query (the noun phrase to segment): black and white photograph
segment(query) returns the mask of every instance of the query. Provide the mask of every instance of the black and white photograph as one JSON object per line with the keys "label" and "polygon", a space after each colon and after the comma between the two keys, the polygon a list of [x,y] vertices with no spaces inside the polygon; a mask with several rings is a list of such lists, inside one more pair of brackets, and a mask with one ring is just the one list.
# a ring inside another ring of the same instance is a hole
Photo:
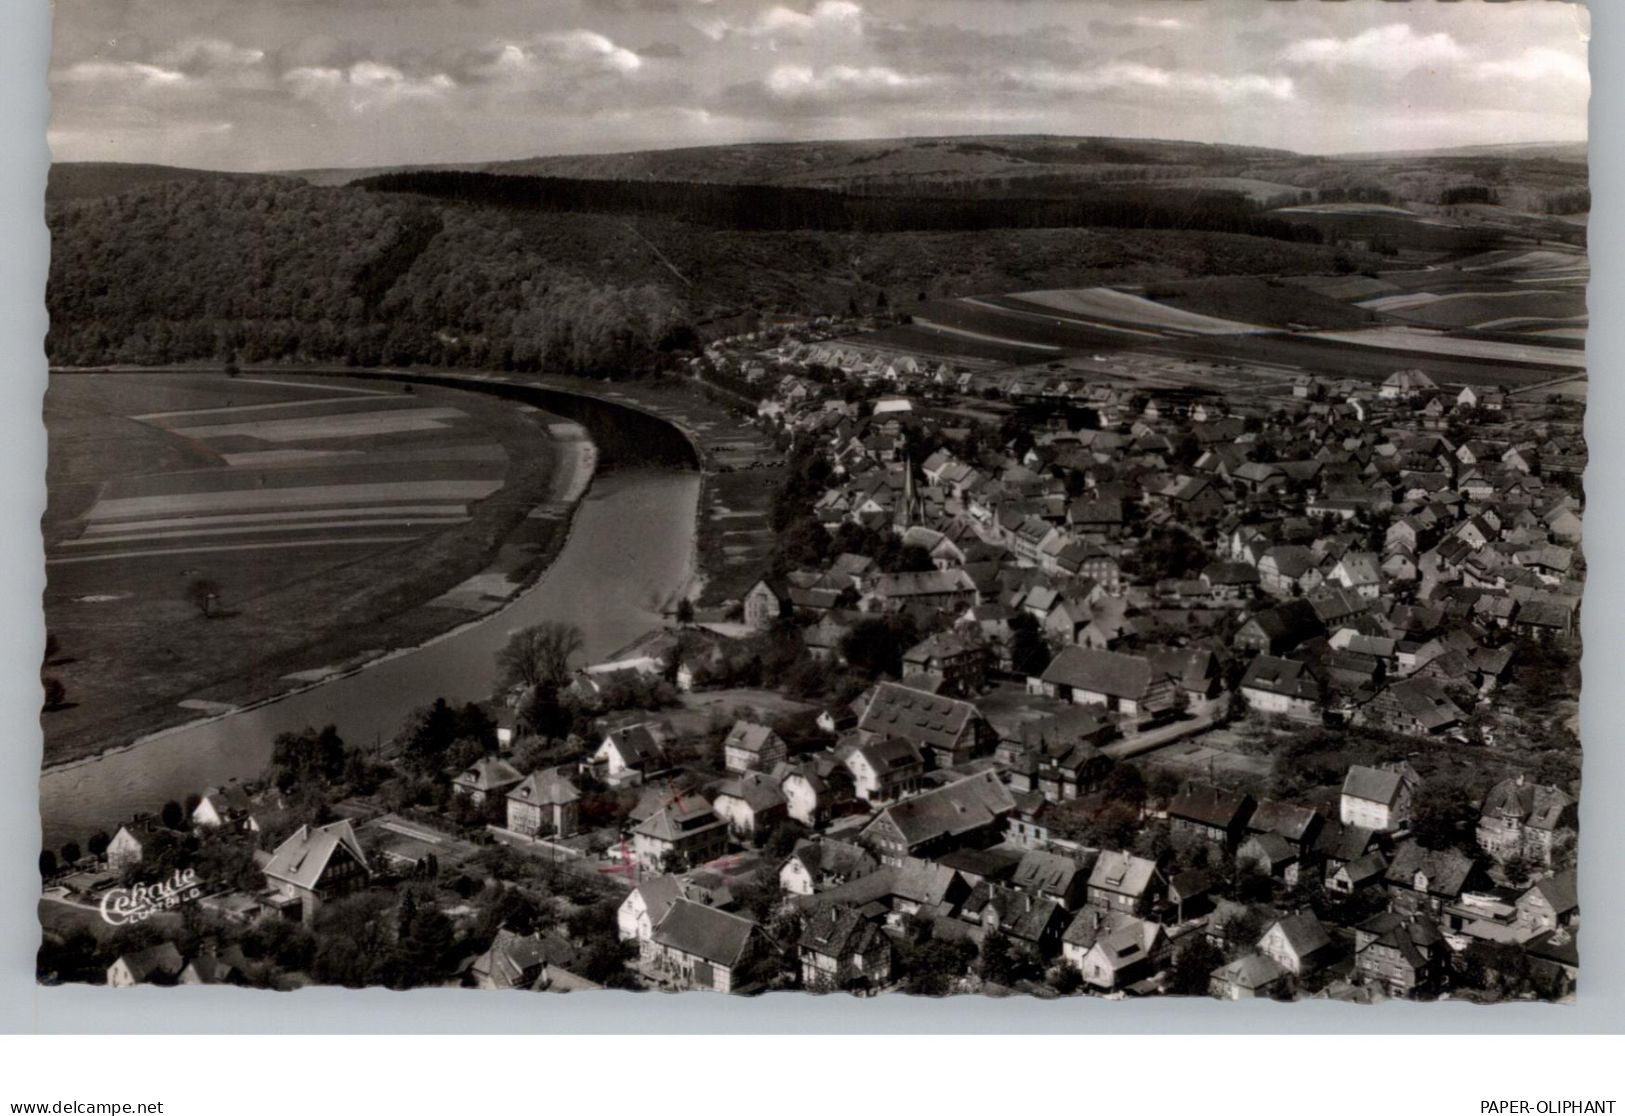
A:
{"label": "black and white photograph", "polygon": [[232,986],[269,1001],[312,987],[530,993],[839,997],[857,1029],[870,1002],[897,997],[1106,1001],[1260,1000],[1289,1031],[1297,1000],[1355,1005],[1337,1019],[1372,1021],[1397,1000],[1480,1005],[1480,1016],[1580,998],[1581,606],[1586,577],[1589,12],[1577,3],[1028,0],[58,0],[50,53],[43,415],[45,436],[38,880],[38,986]]}

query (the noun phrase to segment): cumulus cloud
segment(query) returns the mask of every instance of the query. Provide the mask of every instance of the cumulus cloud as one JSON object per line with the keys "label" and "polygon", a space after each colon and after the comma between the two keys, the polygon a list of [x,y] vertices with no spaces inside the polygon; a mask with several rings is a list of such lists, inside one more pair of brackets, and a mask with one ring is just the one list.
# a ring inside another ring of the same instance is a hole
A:
{"label": "cumulus cloud", "polygon": [[779,4],[763,10],[750,19],[738,20],[719,15],[704,14],[693,17],[692,24],[709,38],[718,41],[730,38],[741,38],[760,41],[803,40],[820,36],[852,37],[862,35],[865,16],[864,8],[851,0],[819,0],[810,8],[803,11]]}
{"label": "cumulus cloud", "polygon": [[1136,35],[1141,32],[1181,32],[1191,27],[1187,21],[1174,17],[1155,17],[1142,15],[1123,19],[1104,18],[1090,20],[1086,27],[1091,35],[1106,37],[1120,37]]}
{"label": "cumulus cloud", "polygon": [[448,74],[438,73],[421,77],[410,76],[395,66],[375,61],[359,61],[344,69],[333,67],[297,67],[284,74],[282,79],[298,97],[324,101],[359,112],[406,101],[422,101],[439,99],[456,88],[456,83]]}
{"label": "cumulus cloud", "polygon": [[155,55],[152,60],[157,64],[190,73],[220,71],[234,71],[257,66],[266,60],[266,52],[256,48],[244,47],[218,38],[188,38]]}
{"label": "cumulus cloud", "polygon": [[642,69],[643,59],[639,54],[619,45],[603,34],[584,28],[539,35],[516,41],[500,41],[461,59],[455,68],[471,79],[530,83],[540,79],[551,79],[567,73],[586,73],[595,72],[629,75]]}
{"label": "cumulus cloud", "polygon": [[1094,67],[1071,70],[1047,68],[1011,71],[1007,75],[1008,82],[1015,87],[1050,93],[1096,94],[1117,92],[1145,94],[1164,93],[1229,101],[1258,98],[1282,101],[1292,99],[1295,85],[1290,77],[1248,73],[1230,75],[1180,71],[1137,62],[1117,61]]}
{"label": "cumulus cloud", "polygon": [[1347,38],[1325,37],[1300,40],[1289,45],[1282,53],[1282,60],[1292,65],[1330,69],[1350,67],[1400,74],[1421,68],[1447,67],[1465,61],[1468,52],[1446,31],[1418,34],[1408,23],[1394,23],[1368,29]]}
{"label": "cumulus cloud", "polygon": [[820,69],[802,65],[782,65],[774,68],[764,81],[764,87],[775,97],[786,100],[816,99],[855,94],[898,94],[918,89],[931,82],[927,77],[905,75],[889,67],[836,65]]}
{"label": "cumulus cloud", "polygon": [[116,60],[95,60],[76,63],[56,73],[57,80],[70,83],[107,83],[130,84],[151,88],[174,86],[187,82],[189,77],[180,71],[144,62]]}
{"label": "cumulus cloud", "polygon": [[1492,80],[1513,80],[1531,83],[1561,81],[1589,85],[1589,75],[1585,59],[1568,52],[1548,47],[1534,46],[1513,57],[1482,61],[1476,67],[1477,76]]}

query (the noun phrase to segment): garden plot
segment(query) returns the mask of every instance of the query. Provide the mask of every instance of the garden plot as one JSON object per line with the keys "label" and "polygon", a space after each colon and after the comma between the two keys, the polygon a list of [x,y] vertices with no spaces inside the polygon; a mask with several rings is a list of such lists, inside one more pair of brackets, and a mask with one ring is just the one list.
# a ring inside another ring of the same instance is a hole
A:
{"label": "garden plot", "polygon": [[461,480],[457,481],[412,481],[169,494],[160,496],[117,498],[97,501],[85,518],[92,521],[197,514],[374,504],[384,501],[467,501],[483,499],[502,486],[499,480]]}
{"label": "garden plot", "polygon": [[1149,332],[1151,336],[1217,335],[1259,332],[1266,327],[1191,312],[1172,307],[1132,294],[1107,288],[1025,291],[1012,297],[1018,301],[1068,313],[1104,327],[1127,327]]}
{"label": "garden plot", "polygon": [[358,413],[277,419],[179,428],[175,432],[193,438],[242,436],[273,443],[371,437],[384,434],[421,433],[445,429],[449,420],[467,418],[466,413],[456,408],[438,407],[403,410],[367,411]]}

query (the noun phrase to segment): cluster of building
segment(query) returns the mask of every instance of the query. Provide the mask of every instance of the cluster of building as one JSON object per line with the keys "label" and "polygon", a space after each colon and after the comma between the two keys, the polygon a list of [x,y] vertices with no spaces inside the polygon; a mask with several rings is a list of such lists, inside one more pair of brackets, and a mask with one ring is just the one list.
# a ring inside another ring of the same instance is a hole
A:
{"label": "cluster of building", "polygon": [[[1069,387],[1095,419],[1042,423],[1002,446],[906,394],[853,404],[838,377],[970,393],[977,380],[962,368],[790,341],[762,358],[760,421],[818,450],[830,480],[805,513],[835,539],[848,525],[896,537],[911,559],[902,570],[836,547],[826,562],[760,579],[738,603],[738,624],[696,630],[698,641],[661,633],[577,678],[589,690],[622,671],[694,682],[694,657],[750,632],[794,630],[809,657],[840,669],[853,632],[877,618],[908,616],[919,641],[903,651],[901,672],[822,712],[823,746],[793,749],[770,724],[742,718],[725,735],[714,771],[676,760],[669,729],[651,712],[607,721],[574,762],[522,772],[505,751],[454,775],[452,790],[478,806],[499,803],[506,837],[561,845],[581,836],[582,782],[640,790],[636,806],[601,838],[628,889],[615,926],[647,985],[738,992],[774,985],[872,991],[897,986],[923,942],[1009,943],[1050,980],[1113,995],[1166,992],[1181,957],[1202,940],[1223,956],[1206,978],[1214,996],[1423,994],[1451,989],[1456,958],[1478,941],[1513,946],[1560,989],[1576,974],[1575,788],[1542,784],[1517,760],[1497,755],[1496,697],[1521,655],[1538,644],[1572,647],[1584,568],[1576,477],[1585,454],[1576,425],[1477,388],[1443,391],[1418,371],[1376,386],[1307,381],[1240,406],[1206,396],[1143,396],[1112,382]],[[1301,802],[1212,777],[1183,782],[1174,793],[1117,801],[1101,789],[1116,765],[1180,739],[1200,738],[1241,716],[1290,725],[1371,729],[1427,747],[1481,745],[1487,784],[1476,832],[1436,849],[1412,831],[1428,783],[1408,762],[1352,764],[1340,784]],[[374,867],[347,822],[300,829],[264,857],[264,910],[307,919],[320,902],[368,883]],[[548,943],[504,930],[475,968],[482,986],[546,986]],[[1165,833],[1167,842],[1101,840],[1101,822],[1127,813],[1133,831]],[[745,901],[747,879],[777,884],[772,913]],[[789,828],[795,847],[770,858],[763,849]],[[126,855],[137,834],[121,829],[107,856]],[[216,791],[198,810],[232,809]]]}

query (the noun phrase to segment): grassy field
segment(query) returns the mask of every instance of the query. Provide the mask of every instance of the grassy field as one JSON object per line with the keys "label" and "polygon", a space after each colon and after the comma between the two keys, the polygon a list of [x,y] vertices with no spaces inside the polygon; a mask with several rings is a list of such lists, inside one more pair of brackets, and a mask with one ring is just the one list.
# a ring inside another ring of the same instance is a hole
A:
{"label": "grassy field", "polygon": [[[1145,297],[1181,310],[1269,327],[1353,328],[1376,323],[1380,315],[1340,302],[1338,296],[1290,278],[1280,279],[1245,276],[1230,276],[1156,284],[1144,289]],[[1313,277],[1330,279],[1331,290],[1341,289],[1335,284],[1348,282],[1347,278]],[[1356,275],[1353,279],[1363,283],[1375,282]]]}
{"label": "grassy field", "polygon": [[[69,705],[44,715],[47,763],[89,754],[196,715],[178,704],[186,700],[237,704],[287,687],[286,676],[423,640],[469,618],[466,609],[428,603],[495,562],[520,581],[534,573],[562,542],[562,519],[526,518],[549,495],[557,458],[544,415],[471,393],[431,388],[360,395],[341,381],[277,376],[54,375],[47,396],[50,499],[43,525],[47,552],[46,619],[62,650],[46,672],[64,683]],[[381,413],[419,416],[407,431],[396,423],[320,423],[316,415],[354,416]],[[207,618],[187,591],[200,578],[217,583],[220,597]],[[246,447],[247,464],[232,465],[215,440]],[[345,454],[264,458],[264,453],[294,448]],[[250,429],[257,421],[283,441],[260,441]],[[291,440],[287,421],[305,422],[305,439]]]}

